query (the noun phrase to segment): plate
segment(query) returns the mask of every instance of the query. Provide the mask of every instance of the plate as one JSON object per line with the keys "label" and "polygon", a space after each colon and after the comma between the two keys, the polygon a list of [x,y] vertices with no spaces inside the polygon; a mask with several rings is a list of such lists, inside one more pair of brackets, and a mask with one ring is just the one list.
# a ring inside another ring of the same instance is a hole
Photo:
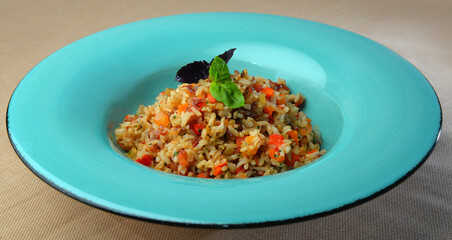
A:
{"label": "plate", "polygon": [[[88,36],[65,47],[43,60],[24,77],[13,93],[8,107],[7,124],[10,140],[19,157],[40,178],[63,193],[95,207],[128,216],[151,221],[182,225],[210,227],[243,227],[282,223],[322,216],[363,202],[386,191],[407,177],[425,161],[433,149],[440,133],[442,114],[437,96],[429,82],[413,65],[389,49],[369,39],[342,29],[310,21],[280,16],[244,13],[201,13],[162,17],[122,25]],[[192,178],[165,173],[139,165],[125,157],[112,140],[112,132],[126,114],[135,112],[139,104],[152,104],[158,93],[168,87],[176,87],[174,77],[180,67],[195,60],[208,59],[232,47],[238,48],[229,65],[230,70],[248,69],[249,74],[273,79],[284,78],[293,92],[302,92],[307,100],[303,110],[321,130],[327,154],[309,165],[282,174],[248,179],[222,180]]]}

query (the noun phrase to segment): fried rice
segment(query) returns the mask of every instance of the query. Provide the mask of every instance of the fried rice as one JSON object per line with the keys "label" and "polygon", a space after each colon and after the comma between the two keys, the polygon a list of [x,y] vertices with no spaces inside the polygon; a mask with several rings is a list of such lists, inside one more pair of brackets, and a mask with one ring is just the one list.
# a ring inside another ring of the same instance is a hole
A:
{"label": "fried rice", "polygon": [[211,81],[207,78],[195,84],[181,84],[175,89],[167,89],[159,95],[153,105],[139,107],[135,115],[127,115],[115,132],[117,143],[126,153],[128,157],[146,166],[169,173],[195,177],[222,179],[256,177],[284,172],[308,164],[326,153],[321,147],[322,140],[318,128],[313,126],[310,119],[300,109],[305,97],[301,93],[291,94],[284,79],[279,79],[275,82],[266,78],[249,76],[246,69],[241,72],[236,71],[231,76],[233,81],[244,95],[245,103],[243,107],[232,109],[212,97],[209,92]]}

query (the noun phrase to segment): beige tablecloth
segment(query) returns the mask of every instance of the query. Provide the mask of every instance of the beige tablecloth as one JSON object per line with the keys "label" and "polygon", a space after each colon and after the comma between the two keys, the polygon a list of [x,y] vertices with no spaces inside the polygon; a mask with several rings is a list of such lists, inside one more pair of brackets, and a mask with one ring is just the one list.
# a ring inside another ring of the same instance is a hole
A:
{"label": "beige tablecloth", "polygon": [[439,95],[444,116],[442,135],[434,151],[422,167],[404,182],[380,197],[335,214],[307,221],[261,228],[222,230],[177,227],[144,222],[116,215],[88,206],[62,194],[39,179],[18,158],[9,142],[3,116],[0,141],[1,158],[0,167],[0,239],[156,239],[299,239],[452,239],[452,149],[451,145],[452,109],[452,2],[447,0],[439,1],[364,1],[358,0],[336,1],[300,1],[292,0],[239,1],[212,1],[207,0],[185,1],[180,0],[124,1],[91,0],[87,1],[27,0],[0,0],[0,110],[5,117],[9,97],[22,77],[44,58],[68,44],[93,33],[118,25],[144,19],[176,14],[212,11],[233,11],[267,13],[312,20],[340,27],[368,37],[392,49],[413,63],[429,80]]}

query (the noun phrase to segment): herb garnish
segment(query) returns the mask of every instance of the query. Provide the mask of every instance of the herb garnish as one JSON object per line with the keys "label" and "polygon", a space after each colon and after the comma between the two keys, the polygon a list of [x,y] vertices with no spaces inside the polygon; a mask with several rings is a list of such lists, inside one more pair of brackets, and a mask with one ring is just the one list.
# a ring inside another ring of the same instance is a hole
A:
{"label": "herb garnish", "polygon": [[[186,65],[179,69],[176,75],[176,76],[175,80],[181,83],[197,83],[201,79],[206,79],[209,75],[209,70],[211,63],[212,65],[213,58],[210,63],[204,60],[194,62]],[[223,59],[227,64],[233,55],[235,48],[232,48],[219,55],[218,56]]]}
{"label": "herb garnish", "polygon": [[231,79],[231,77],[226,62],[221,58],[217,56],[213,59],[209,69],[209,74],[211,81],[210,92],[213,97],[217,100],[224,103],[227,106],[231,108],[236,108],[244,106],[245,100],[242,93],[235,83]]}

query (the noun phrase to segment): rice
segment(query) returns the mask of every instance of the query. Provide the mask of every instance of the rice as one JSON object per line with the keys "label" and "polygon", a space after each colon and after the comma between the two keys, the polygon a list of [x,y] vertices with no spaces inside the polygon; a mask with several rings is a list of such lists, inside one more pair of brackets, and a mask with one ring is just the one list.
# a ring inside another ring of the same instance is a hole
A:
{"label": "rice", "polygon": [[236,71],[231,76],[245,97],[245,106],[232,109],[215,100],[209,93],[210,79],[201,80],[196,84],[181,84],[175,89],[167,89],[159,95],[153,105],[139,107],[135,115],[127,115],[115,132],[117,142],[130,158],[142,164],[165,172],[193,177],[214,178],[218,179],[243,178],[262,176],[284,172],[308,164],[326,153],[321,147],[322,140],[318,127],[314,127],[309,119],[299,108],[305,99],[300,93],[292,94],[283,79],[279,79],[275,82],[265,78],[249,76],[246,69],[240,73]]}

